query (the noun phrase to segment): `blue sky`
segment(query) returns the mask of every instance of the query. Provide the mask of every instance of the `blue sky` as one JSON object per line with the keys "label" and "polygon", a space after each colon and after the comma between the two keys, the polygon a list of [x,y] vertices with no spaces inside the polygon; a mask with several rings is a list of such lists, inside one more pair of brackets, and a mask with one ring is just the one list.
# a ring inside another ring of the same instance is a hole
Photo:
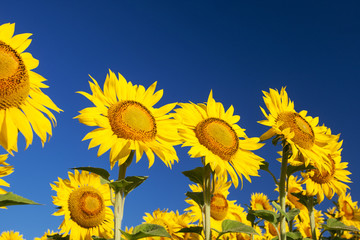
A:
{"label": "blue sky", "polygon": [[[90,102],[75,91],[89,91],[89,73],[102,85],[109,69],[122,74],[128,81],[147,87],[158,80],[158,89],[164,89],[164,96],[156,107],[173,102],[205,102],[212,88],[216,100],[222,102],[226,108],[233,104],[236,114],[241,115],[240,125],[250,137],[259,136],[268,129],[256,122],[263,119],[259,106],[264,106],[261,91],[286,86],[289,96],[295,103],[295,110],[308,110],[309,115],[320,117],[320,123],[329,127],[344,140],[342,156],[343,161],[349,162],[352,196],[354,202],[359,200],[360,163],[357,156],[359,129],[356,122],[359,118],[358,82],[360,75],[360,26],[359,3],[355,1],[301,1],[198,1],[4,1],[0,9],[0,23],[16,23],[15,34],[31,32],[33,41],[28,50],[41,64],[34,71],[45,77],[50,88],[43,91],[65,112],[55,115],[59,124],[53,130],[53,136],[43,149],[38,136],[25,152],[24,138],[20,135],[19,152],[7,160],[15,167],[15,172],[4,179],[12,185],[8,190],[43,204],[39,206],[14,206],[0,212],[0,231],[9,230],[19,231],[27,240],[42,236],[47,229],[57,230],[63,218],[50,215],[56,210],[51,198],[55,193],[49,185],[60,177],[65,179],[70,168],[84,166],[102,167],[109,170],[108,153],[96,158],[97,148],[88,150],[88,141],[80,141],[92,128],[81,124],[74,118],[82,108],[91,106]],[[127,174],[149,176],[145,183],[129,195],[126,201],[123,226],[134,226],[141,223],[145,212],[151,212],[159,208],[183,211],[187,206],[184,200],[190,182],[181,172],[200,165],[200,159],[190,159],[187,154],[188,149],[177,146],[177,150],[180,161],[170,170],[158,159],[150,170],[146,157],[130,167]],[[252,177],[252,183],[244,182],[243,190],[231,188],[230,198],[243,205],[248,204],[252,192],[263,192],[273,199],[277,197],[271,177],[266,172],[260,172],[261,177]],[[255,153],[268,160],[277,174],[280,166],[275,160],[279,149],[269,143]],[[319,209],[325,210],[333,204],[326,199]],[[112,171],[112,178],[116,178],[116,171]]]}

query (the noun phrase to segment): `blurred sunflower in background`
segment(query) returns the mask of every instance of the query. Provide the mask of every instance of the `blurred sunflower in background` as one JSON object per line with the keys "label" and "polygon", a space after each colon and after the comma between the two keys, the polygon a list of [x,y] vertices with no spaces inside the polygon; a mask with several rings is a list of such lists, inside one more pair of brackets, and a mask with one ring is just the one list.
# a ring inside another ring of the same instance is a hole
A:
{"label": "blurred sunflower in background", "polygon": [[307,111],[296,112],[294,108],[294,103],[289,98],[285,88],[282,88],[280,92],[277,90],[271,89],[267,92],[263,91],[264,96],[263,99],[268,110],[269,114],[261,107],[260,108],[266,119],[258,122],[261,124],[272,127],[259,138],[263,141],[269,139],[276,135],[279,136],[289,144],[290,144],[292,153],[290,158],[288,161],[290,164],[299,165],[298,160],[303,160],[305,165],[315,165],[321,171],[325,170],[329,171],[331,167],[331,163],[328,159],[329,150],[325,146],[335,138],[337,137],[326,133],[327,127],[318,125],[319,119],[307,115]]}
{"label": "blurred sunflower in background", "polygon": [[[10,185],[6,182],[1,178],[11,174],[14,170],[12,166],[9,166],[9,164],[5,162],[7,160],[8,154],[2,154],[4,155],[0,155],[0,186],[1,186],[9,187]],[[0,194],[4,194],[8,191],[3,190],[5,189],[0,188]]]}
{"label": "blurred sunflower in background", "polygon": [[252,210],[265,210],[274,211],[274,209],[270,204],[270,202],[267,196],[263,193],[253,193],[251,196],[250,205]]}
{"label": "blurred sunflower in background", "polygon": [[221,103],[214,100],[213,95],[211,90],[206,104],[180,103],[181,108],[174,109],[177,113],[173,115],[181,122],[179,133],[184,142],[182,146],[190,146],[189,154],[193,158],[204,157],[205,161],[204,165],[209,164],[212,170],[219,175],[230,175],[234,186],[237,187],[239,182],[237,174],[242,179],[243,175],[251,183],[250,176],[259,176],[258,171],[263,160],[262,158],[256,155],[252,151],[261,148],[264,144],[258,143],[260,138],[248,138],[243,128],[236,124],[240,119],[240,116],[234,115],[234,109],[231,105],[226,112]]}
{"label": "blurred sunflower in background", "polygon": [[80,172],[75,169],[75,173],[68,172],[69,179],[64,179],[58,178],[58,182],[51,184],[52,189],[56,191],[57,196],[53,196],[53,201],[54,205],[58,206],[59,210],[52,215],[65,217],[59,228],[61,233],[65,236],[69,235],[71,240],[91,240],[92,236],[96,236],[105,238],[109,238],[113,237],[114,218],[112,210],[108,206],[112,205],[110,197],[110,190],[108,184],[101,184],[99,176],[95,174],[84,171]]}
{"label": "blurred sunflower in background", "polygon": [[12,230],[10,231],[6,231],[2,232],[0,236],[0,240],[23,240],[23,234],[22,236],[19,232],[15,232]]}
{"label": "blurred sunflower in background", "polygon": [[43,236],[39,238],[40,237],[35,237],[34,240],[44,240],[53,239],[52,237],[56,235],[57,234],[59,233],[53,231],[49,229],[43,234]]}
{"label": "blurred sunflower in background", "polygon": [[335,214],[335,217],[340,219],[344,224],[350,226],[354,226],[359,229],[360,229],[360,210],[358,206],[358,202],[356,201],[352,201],[352,197],[351,197],[350,193],[346,194],[340,194],[337,202],[338,210]]}
{"label": "blurred sunflower in background", "polygon": [[[300,217],[296,217],[295,220],[295,225],[297,229],[301,234],[304,238],[312,238],[312,234],[310,224],[310,219],[309,214],[300,214]],[[321,232],[322,226],[322,225],[324,222],[324,217],[321,211],[319,210],[314,209],[315,225],[316,236],[319,237]]]}
{"label": "blurred sunflower in background", "polygon": [[19,34],[14,36],[15,24],[6,23],[0,26],[0,144],[7,152],[17,151],[18,132],[22,133],[26,141],[26,148],[33,142],[33,130],[39,136],[43,145],[52,135],[52,124],[56,126],[56,120],[50,109],[58,112],[62,111],[53,102],[50,98],[41,91],[41,88],[49,87],[43,83],[46,79],[40,75],[32,71],[38,66],[39,61],[33,57],[30,53],[24,52],[31,43],[30,33]]}
{"label": "blurred sunflower in background", "polygon": [[110,164],[112,168],[117,161],[119,166],[124,163],[131,151],[136,151],[136,161],[139,161],[145,151],[149,161],[149,168],[154,164],[154,152],[169,168],[178,158],[176,152],[173,146],[179,144],[179,137],[177,131],[177,122],[168,114],[176,105],[176,103],[168,104],[158,108],[153,107],[160,100],[163,95],[163,90],[155,92],[156,82],[146,89],[141,85],[134,85],[130,82],[127,82],[123,76],[119,74],[117,79],[115,74],[110,70],[105,80],[104,86],[102,90],[95,79],[92,78],[93,82],[89,82],[92,94],[84,92],[79,92],[91,101],[96,106],[86,108],[80,111],[77,117],[80,122],[86,125],[91,126],[98,127],[86,135],[83,140],[91,139],[89,146],[91,148],[100,145],[98,152],[98,157],[110,149]]}

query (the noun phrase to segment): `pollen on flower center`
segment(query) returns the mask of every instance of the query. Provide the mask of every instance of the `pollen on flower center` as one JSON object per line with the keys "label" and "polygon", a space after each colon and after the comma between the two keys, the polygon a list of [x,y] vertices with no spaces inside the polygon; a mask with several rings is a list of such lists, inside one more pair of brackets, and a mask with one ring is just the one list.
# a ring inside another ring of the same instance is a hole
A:
{"label": "pollen on flower center", "polygon": [[156,135],[157,131],[155,120],[150,111],[144,106],[140,102],[130,101],[123,101],[113,105],[108,109],[108,116],[109,120],[112,130],[118,137],[128,139],[144,141],[148,141],[154,139]]}
{"label": "pollen on flower center", "polygon": [[214,194],[211,199],[210,212],[211,217],[218,221],[222,220],[227,216],[228,208],[228,203],[225,197],[221,194]]}
{"label": "pollen on flower center", "polygon": [[280,113],[276,121],[280,121],[284,123],[279,127],[281,131],[282,130],[289,128],[295,135],[292,139],[293,142],[301,147],[305,149],[311,149],[315,141],[315,135],[313,130],[310,124],[299,114],[295,112],[282,112],[284,113]]}
{"label": "pollen on flower center", "polygon": [[0,42],[0,109],[6,109],[10,107],[18,107],[24,102],[27,97],[29,93],[30,87],[30,83],[28,74],[24,63],[20,55],[12,48],[8,45],[1,41]]}
{"label": "pollen on flower center", "polygon": [[233,155],[237,152],[239,144],[239,140],[236,133],[233,129],[228,123],[221,119],[215,118],[209,118],[199,123],[196,127],[195,132],[196,136],[201,144],[203,145],[213,153],[219,156],[221,159],[229,161]]}
{"label": "pollen on flower center", "polygon": [[310,171],[313,172],[313,173],[310,178],[315,182],[319,184],[324,184],[329,182],[333,177],[335,173],[335,164],[334,160],[330,157],[329,157],[331,164],[331,166],[330,171],[319,171],[318,169],[314,169]]}
{"label": "pollen on flower center", "polygon": [[93,187],[87,186],[83,186],[73,191],[70,195],[68,201],[68,205],[71,217],[72,220],[82,227],[87,228],[91,228],[100,225],[104,221],[105,217],[105,207],[104,200],[101,194],[98,190]]}

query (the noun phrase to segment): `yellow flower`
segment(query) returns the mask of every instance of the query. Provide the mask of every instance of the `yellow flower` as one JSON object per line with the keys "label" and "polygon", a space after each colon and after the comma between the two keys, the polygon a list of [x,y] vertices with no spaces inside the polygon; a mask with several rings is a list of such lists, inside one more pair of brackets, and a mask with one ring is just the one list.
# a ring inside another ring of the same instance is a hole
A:
{"label": "yellow flower", "polygon": [[268,198],[265,194],[261,193],[253,193],[251,196],[251,200],[250,202],[252,211],[253,210],[265,210],[274,211],[274,209],[270,204],[270,202]]}
{"label": "yellow flower", "polygon": [[34,240],[46,240],[53,239],[48,237],[56,234],[57,234],[57,233],[53,231],[48,229],[47,232],[44,233],[42,237],[38,238],[39,237],[35,237]]}
{"label": "yellow flower", "polygon": [[[0,186],[10,187],[8,186],[10,186],[7,182],[2,179],[1,178],[5,176],[9,175],[14,171],[12,166],[9,166],[8,163],[5,162],[8,156],[7,154],[3,154],[5,155],[0,155]],[[1,188],[0,189],[0,194],[4,194],[8,191],[6,191]]]}
{"label": "yellow flower", "polygon": [[52,189],[57,192],[57,196],[53,196],[53,203],[61,208],[52,215],[59,216],[64,215],[64,219],[59,228],[61,235],[63,232],[65,237],[70,233],[70,240],[88,240],[92,239],[91,236],[95,236],[107,238],[111,238],[113,235],[113,212],[108,206],[112,205],[110,197],[110,193],[109,186],[105,184],[103,186],[100,182],[100,178],[98,175],[84,171],[80,172],[75,169],[75,174],[68,172],[69,179],[62,180],[61,178],[58,178],[58,182],[51,184]]}
{"label": "yellow flower", "polygon": [[258,176],[258,171],[263,159],[250,151],[262,148],[263,144],[258,143],[260,138],[248,138],[244,130],[236,124],[240,118],[238,115],[233,115],[234,109],[232,105],[225,113],[223,105],[213,99],[213,95],[211,90],[206,104],[183,103],[179,104],[182,108],[176,109],[175,117],[182,123],[179,132],[184,141],[183,146],[190,146],[189,155],[194,158],[205,157],[205,165],[210,164],[211,168],[218,175],[230,175],[236,188],[238,185],[238,179],[237,175],[239,175],[242,181],[242,175],[251,182],[250,176]]}
{"label": "yellow flower", "polygon": [[177,122],[167,114],[176,106],[176,103],[166,105],[160,108],[153,107],[161,98],[163,94],[162,90],[155,92],[156,82],[151,85],[147,90],[141,85],[138,86],[126,81],[123,76],[119,74],[118,77],[110,70],[104,82],[104,90],[101,89],[96,80],[92,78],[93,82],[89,82],[92,93],[92,95],[85,92],[78,92],[93,102],[95,106],[83,109],[77,117],[81,123],[90,126],[96,126],[97,128],[86,135],[83,140],[91,139],[89,146],[90,148],[100,145],[98,152],[98,157],[110,149],[110,159],[111,169],[117,161],[119,165],[123,164],[132,150],[136,150],[136,161],[139,161],[145,151],[149,161],[149,168],[154,162],[154,153],[169,167],[178,159],[176,152],[173,146],[180,143],[177,131]]}
{"label": "yellow flower", "polygon": [[0,240],[23,240],[23,236],[22,234],[21,236],[19,232],[15,232],[12,230],[10,231],[6,231],[2,232],[0,236]]}
{"label": "yellow flower", "polygon": [[335,193],[339,195],[345,194],[347,189],[350,187],[344,183],[351,183],[349,176],[350,172],[346,170],[348,163],[346,162],[341,162],[341,150],[342,141],[337,143],[337,140],[334,144],[330,145],[331,149],[328,158],[331,163],[329,171],[320,171],[316,169],[311,170],[306,173],[302,173],[304,180],[301,182],[306,184],[306,193],[308,196],[312,196],[316,195],[319,203],[323,201],[325,195],[329,200],[333,197]]}
{"label": "yellow flower", "polygon": [[[56,122],[55,116],[48,110],[62,111],[52,101],[49,97],[42,92],[40,88],[45,88],[49,87],[43,83],[46,79],[31,70],[35,69],[39,63],[30,53],[24,52],[31,43],[31,39],[27,39],[32,35],[28,33],[13,36],[15,28],[15,24],[6,23],[0,26],[0,134],[0,145],[10,153],[17,150],[18,131],[22,133],[26,140],[26,148],[33,142],[33,129],[40,138],[43,145],[52,134],[52,130],[51,121],[55,126]],[[44,114],[48,117],[47,119]]]}
{"label": "yellow flower", "polygon": [[358,202],[353,202],[350,193],[346,194],[348,195],[343,194],[339,195],[338,202],[338,211],[336,215],[337,218],[340,217],[342,222],[346,225],[350,226],[354,226],[359,229],[360,229],[360,210],[358,206]]}
{"label": "yellow flower", "polygon": [[331,164],[327,159],[329,151],[323,146],[326,146],[329,141],[337,137],[332,135],[326,134],[327,128],[324,126],[318,126],[319,119],[307,115],[307,111],[296,112],[294,108],[294,103],[289,99],[285,88],[281,88],[280,94],[277,90],[272,89],[268,92],[263,91],[265,104],[269,112],[269,114],[262,108],[260,107],[262,112],[267,119],[258,122],[271,128],[260,137],[261,140],[265,140],[277,135],[282,137],[291,147],[292,154],[289,163],[295,165],[299,165],[298,160],[303,160],[306,166],[309,164],[315,165],[321,170],[330,170]]}
{"label": "yellow flower", "polygon": [[[229,193],[229,189],[231,185],[231,181],[226,181],[226,178],[219,176],[215,178],[215,187],[212,195],[210,207],[210,222],[211,228],[221,231],[221,225],[223,220],[228,219],[240,221],[240,218],[244,223],[247,222],[246,217],[241,213],[245,210],[237,205],[235,200],[231,201],[227,199]],[[200,224],[202,224],[202,212],[198,204],[194,200],[190,199],[185,200],[190,206],[184,211],[189,211],[191,216],[194,221],[199,221]],[[194,192],[202,192],[202,187],[198,184],[196,185],[189,185],[190,189]]]}
{"label": "yellow flower", "polygon": [[[298,217],[295,218],[295,225],[303,237],[307,237],[310,238],[312,237],[309,214],[300,214],[300,218]],[[323,215],[321,211],[314,209],[315,224],[315,228],[316,236],[319,237],[321,232],[321,228],[324,221]]]}

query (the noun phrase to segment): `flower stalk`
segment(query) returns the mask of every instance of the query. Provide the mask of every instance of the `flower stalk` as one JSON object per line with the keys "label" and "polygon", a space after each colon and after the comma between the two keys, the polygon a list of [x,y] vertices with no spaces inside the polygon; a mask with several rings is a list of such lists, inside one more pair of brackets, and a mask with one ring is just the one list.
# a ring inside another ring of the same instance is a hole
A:
{"label": "flower stalk", "polygon": [[[284,213],[285,211],[286,213],[286,197],[287,193],[286,189],[287,173],[287,169],[289,153],[289,147],[290,147],[284,140],[283,145],[282,161],[281,168],[280,179],[279,184],[280,206]],[[280,239],[282,240],[286,240],[286,220],[285,216],[281,213],[280,220]]]}
{"label": "flower stalk", "polygon": [[[120,232],[123,216],[124,210],[125,198],[124,189],[121,188],[115,192],[114,214],[114,240],[121,240],[121,230]],[[126,171],[127,167],[131,164],[134,154],[134,150],[132,150],[129,155],[127,159],[119,168],[119,172],[118,181],[121,180],[125,179]]]}
{"label": "flower stalk", "polygon": [[315,222],[314,209],[314,199],[312,196],[310,199],[309,197],[308,206],[309,204],[308,208],[310,220],[310,225],[311,229],[312,239],[314,240],[318,239],[316,237],[316,230],[315,226],[316,226]]}
{"label": "flower stalk", "polygon": [[211,170],[210,166],[209,164],[205,166],[205,170],[203,188],[204,201],[203,212],[203,228],[205,236],[205,240],[210,240],[211,238],[211,225],[210,227],[211,209]]}

